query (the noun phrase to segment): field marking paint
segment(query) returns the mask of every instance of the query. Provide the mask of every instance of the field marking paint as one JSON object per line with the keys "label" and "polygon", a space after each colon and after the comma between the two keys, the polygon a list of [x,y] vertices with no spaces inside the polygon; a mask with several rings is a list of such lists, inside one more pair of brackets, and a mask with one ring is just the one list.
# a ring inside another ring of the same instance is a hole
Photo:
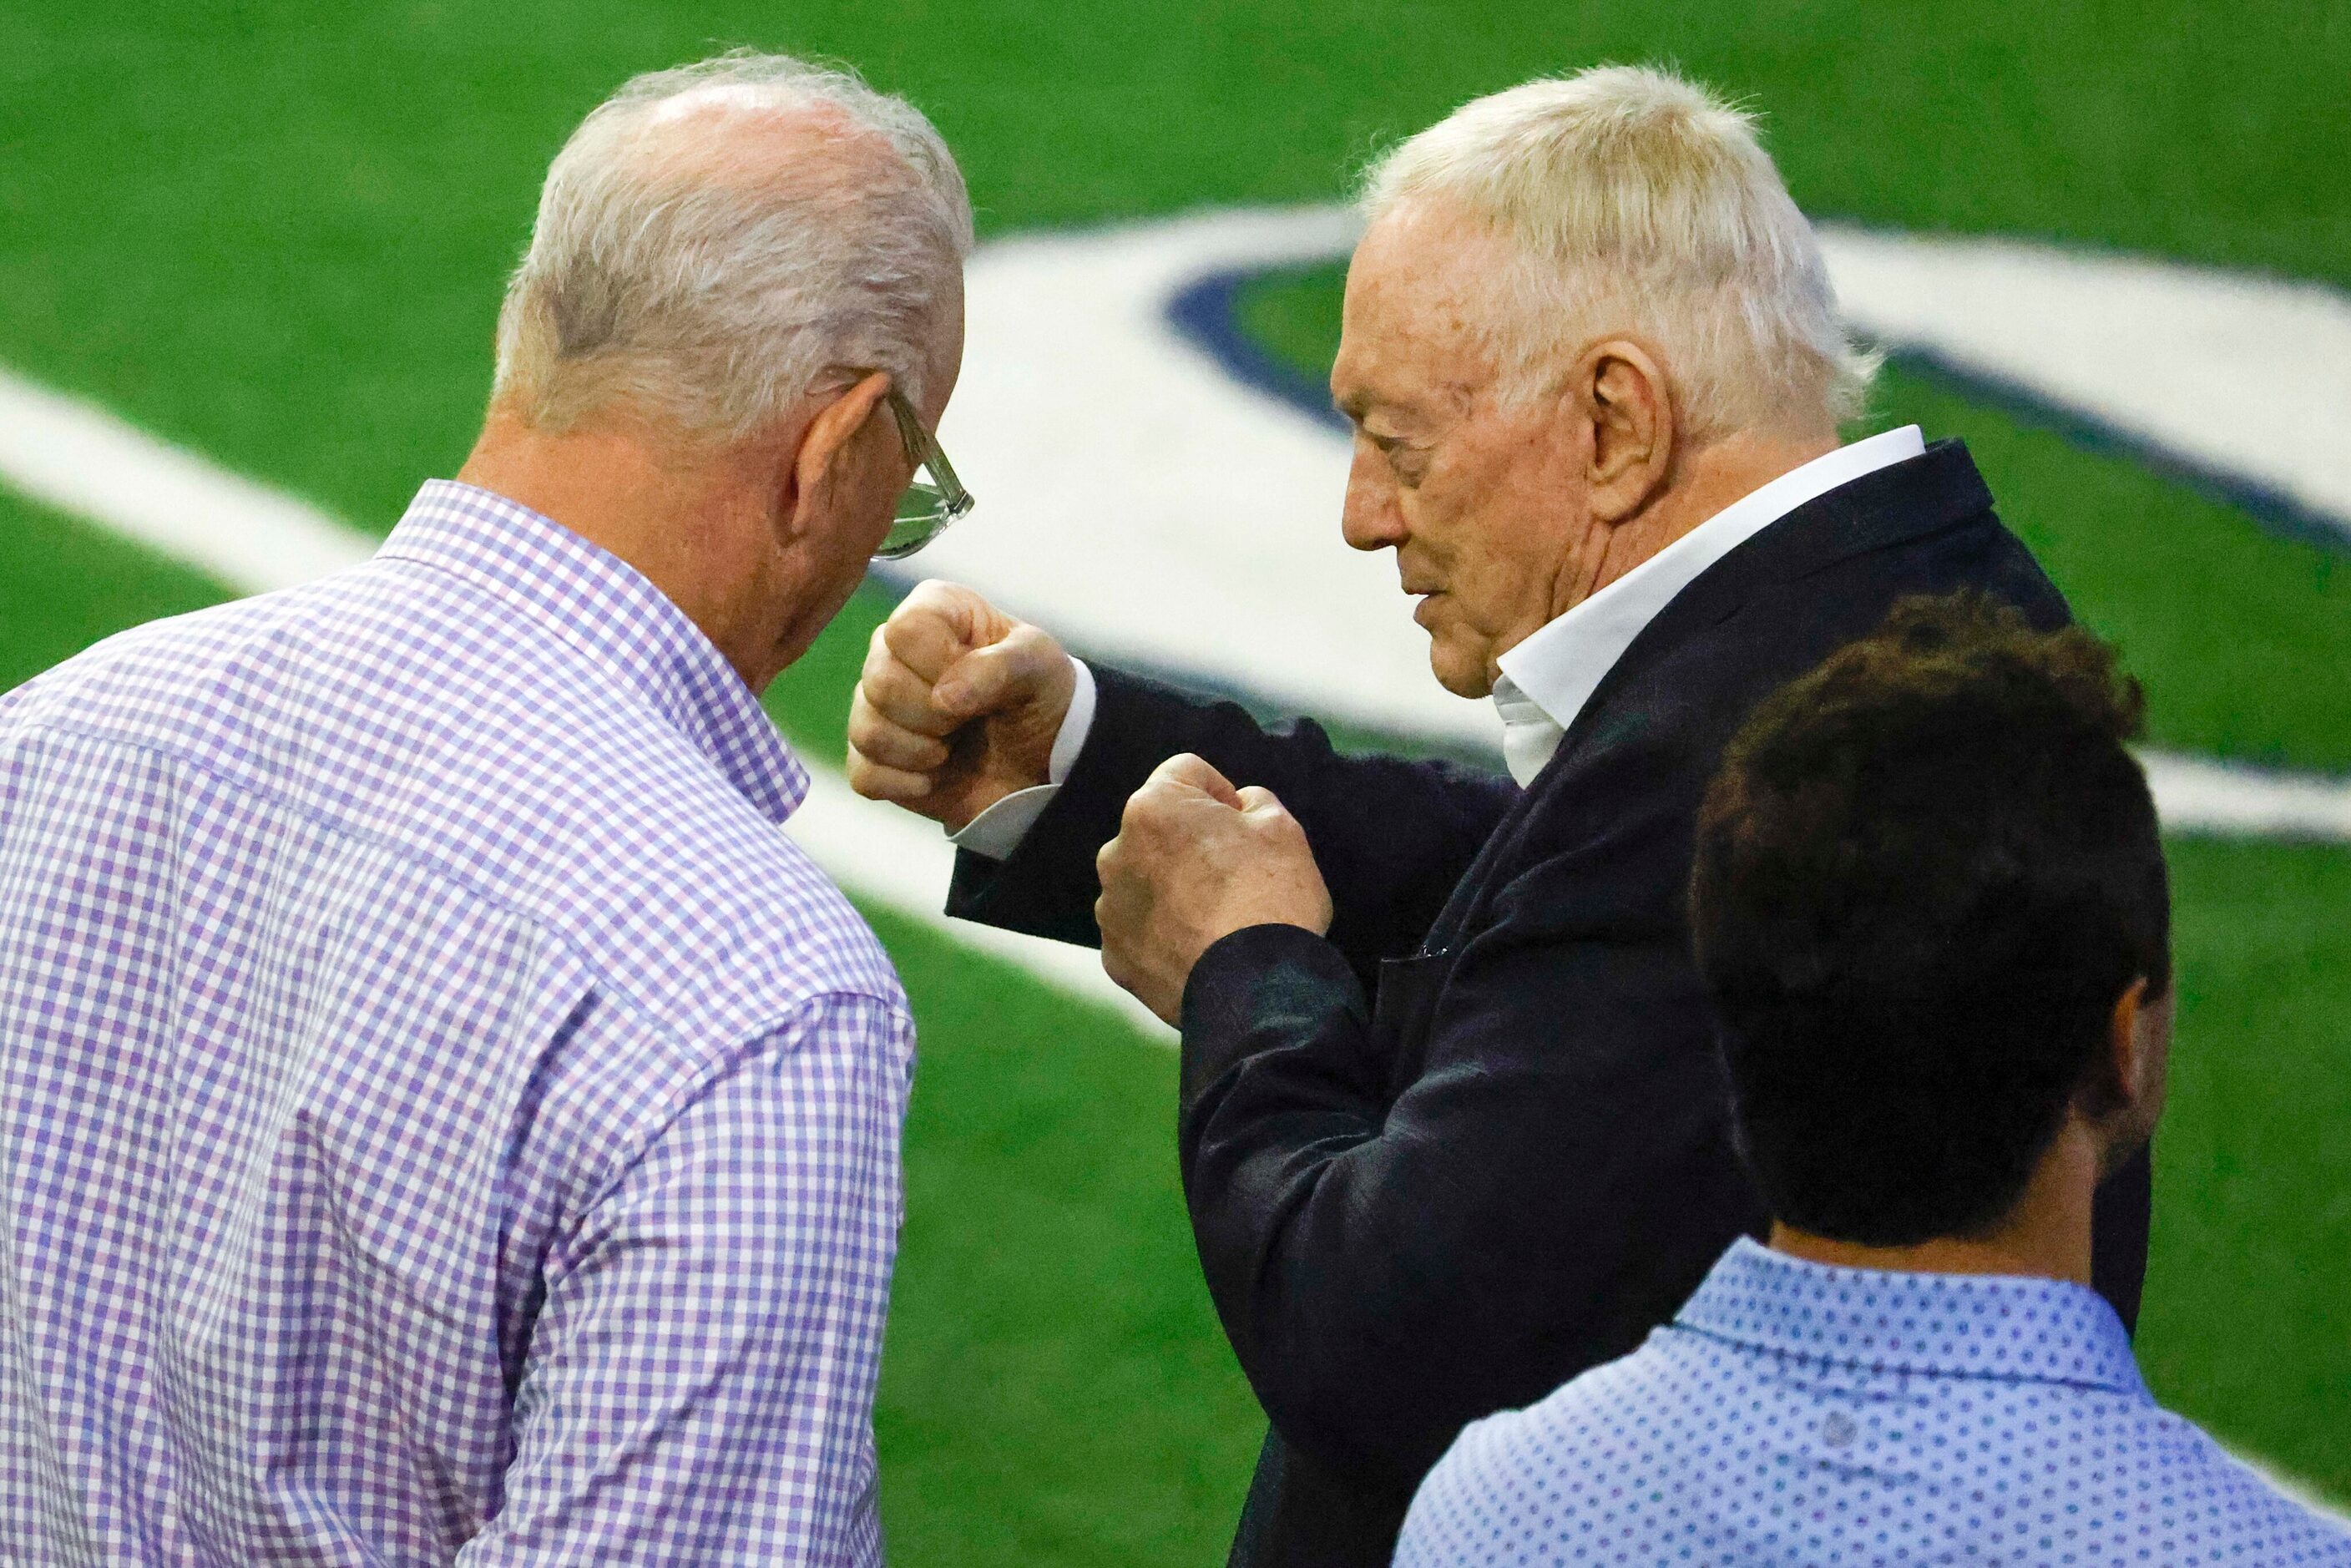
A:
{"label": "field marking paint", "polygon": [[[1243,273],[1344,256],[1358,228],[1344,208],[1207,212],[1120,227],[1025,235],[984,246],[970,268],[967,368],[942,431],[983,510],[893,578],[940,577],[967,582],[1092,653],[1190,674],[1285,707],[1499,751],[1492,707],[1447,695],[1427,674],[1426,638],[1405,615],[1389,560],[1344,549],[1336,534],[1348,445],[1295,377],[1252,373],[1246,345],[1212,342],[1183,301]],[[1874,334],[2019,376],[2032,323],[2057,314],[2104,322],[2064,340],[2087,357],[2069,372],[2073,392],[2161,431],[2183,379],[2200,396],[2210,367],[2185,349],[2162,374],[2147,354],[2098,356],[2099,343],[2162,334],[2169,319],[2229,320],[2240,355],[2262,354],[2262,396],[2286,405],[2318,395],[2337,371],[2285,340],[2332,318],[2294,285],[2227,291],[2225,306],[2195,305],[2212,275],[2057,251],[2065,282],[2036,304],[2006,243],[1906,238],[1830,228],[1823,242],[1858,318]],[[2187,831],[2351,841],[2351,783],[2155,753],[2146,759],[2168,825]],[[2276,467],[2272,450],[2240,432],[2194,447],[2194,457],[2243,489],[2304,494],[2351,542],[2351,470],[2338,487]],[[1940,301],[1949,277],[1976,286],[1980,308],[2001,317],[1997,343],[1973,348]],[[2093,281],[2108,263],[2118,270],[2120,308],[2099,315]],[[2335,403],[2335,451],[2351,455],[2351,398]],[[2003,316],[1982,278],[2027,301]]]}
{"label": "field marking paint", "polygon": [[1986,388],[2052,410],[2150,464],[2212,487],[2274,526],[2342,548],[2351,544],[2351,298],[2324,285],[2205,269],[2152,258],[2002,238],[1915,235],[1828,225],[1822,238],[1844,314],[1868,338]]}
{"label": "field marking paint", "polygon": [[[2140,258],[2017,241],[1900,235],[1830,223],[1818,231],[1847,321],[1899,361],[1930,371],[2095,450],[2110,451],[2248,511],[2273,531],[2342,550],[2351,538],[2351,297],[2318,285],[2220,273]],[[1349,429],[1318,382],[1249,339],[1236,322],[1238,298],[1256,277],[1295,261],[1289,256],[1215,267],[1188,281],[1167,302],[1169,322],[1242,382],[1310,413],[1341,434]],[[2228,417],[2214,421],[2208,407],[2214,385],[2231,389]]]}
{"label": "field marking paint", "polygon": [[2351,842],[2351,781],[2320,776],[2265,770],[2241,764],[2168,752],[2142,750],[2139,755],[2166,829],[2212,835]]}
{"label": "field marking paint", "polygon": [[0,477],[25,496],[203,570],[242,594],[289,588],[355,564],[371,556],[376,543],[298,500],[154,437],[97,407],[0,370]]}
{"label": "field marking paint", "polygon": [[[203,571],[238,594],[288,588],[365,561],[381,542],[307,503],[158,440],[104,410],[0,371],[0,481],[54,508],[88,520]],[[805,758],[812,788],[786,830],[844,888],[982,952],[1015,964],[1058,991],[1084,1002],[1108,1006],[1165,1041],[1173,1031],[1108,979],[1091,951],[948,919],[941,909],[954,855],[939,829],[896,809],[858,798],[837,771]]]}

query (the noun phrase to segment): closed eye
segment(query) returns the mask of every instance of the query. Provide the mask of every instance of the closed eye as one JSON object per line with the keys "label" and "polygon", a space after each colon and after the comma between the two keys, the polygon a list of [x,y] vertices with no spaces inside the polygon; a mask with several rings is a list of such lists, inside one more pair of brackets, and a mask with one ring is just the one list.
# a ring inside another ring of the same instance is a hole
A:
{"label": "closed eye", "polygon": [[1382,433],[1365,424],[1364,412],[1342,407],[1353,425],[1356,436],[1370,444],[1386,462],[1398,482],[1409,487],[1418,483],[1425,465],[1425,452],[1402,436]]}
{"label": "closed eye", "polygon": [[1366,432],[1366,435],[1383,456],[1400,483],[1409,486],[1417,485],[1425,472],[1426,456],[1423,449],[1396,437],[1384,437]]}

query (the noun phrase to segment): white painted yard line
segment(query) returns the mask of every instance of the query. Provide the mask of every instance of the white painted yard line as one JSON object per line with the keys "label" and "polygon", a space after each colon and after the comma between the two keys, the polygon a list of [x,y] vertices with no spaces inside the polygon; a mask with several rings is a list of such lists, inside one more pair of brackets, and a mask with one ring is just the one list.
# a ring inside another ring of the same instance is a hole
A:
{"label": "white painted yard line", "polygon": [[307,504],[147,434],[102,409],[0,370],[0,482],[55,509],[85,519],[201,570],[241,593],[259,593],[294,586],[363,561],[377,543]]}
{"label": "white painted yard line", "polygon": [[[153,548],[241,593],[266,592],[298,584],[366,560],[379,542],[308,504],[156,439],[108,412],[0,370],[0,482],[56,508]],[[1165,1026],[1110,981],[1091,952],[947,919],[942,909],[954,854],[939,830],[900,810],[858,798],[836,770],[811,764],[811,791],[787,830],[848,891],[940,930],[967,946],[1015,964],[1065,995],[1112,1007],[1163,1040],[1173,1037]]]}
{"label": "white painted yard line", "polygon": [[2150,257],[1997,237],[1927,236],[1824,225],[1822,238],[1843,311],[1862,331],[1887,345],[1930,351],[1955,368],[2019,390],[2195,465],[2284,497],[2351,538],[2351,296],[2320,284],[2199,268]]}
{"label": "white painted yard line", "polygon": [[2351,782],[2315,776],[2266,771],[2234,763],[2164,752],[2143,752],[2141,758],[2165,825],[2171,830],[2222,836],[2351,841]]}

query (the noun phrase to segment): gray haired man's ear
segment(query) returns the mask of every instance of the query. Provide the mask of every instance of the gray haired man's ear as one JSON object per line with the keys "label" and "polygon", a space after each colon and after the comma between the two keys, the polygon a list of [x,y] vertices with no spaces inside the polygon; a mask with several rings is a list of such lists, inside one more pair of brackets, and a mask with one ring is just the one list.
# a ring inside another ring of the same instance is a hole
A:
{"label": "gray haired man's ear", "polygon": [[1564,400],[1571,415],[1589,430],[1586,471],[1593,517],[1602,524],[1614,524],[1638,514],[1670,480],[1677,428],[1667,375],[1646,348],[1630,339],[1614,338],[1593,345],[1579,358],[1567,384]]}

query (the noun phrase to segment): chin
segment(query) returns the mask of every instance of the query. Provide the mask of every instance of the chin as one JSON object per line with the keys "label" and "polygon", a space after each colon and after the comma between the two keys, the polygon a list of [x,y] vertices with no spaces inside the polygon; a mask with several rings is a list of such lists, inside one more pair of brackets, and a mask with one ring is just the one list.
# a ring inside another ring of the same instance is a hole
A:
{"label": "chin", "polygon": [[1458,696],[1473,699],[1490,696],[1492,689],[1492,678],[1484,658],[1458,648],[1448,646],[1447,641],[1440,637],[1432,640],[1430,664],[1436,679],[1444,689]]}

